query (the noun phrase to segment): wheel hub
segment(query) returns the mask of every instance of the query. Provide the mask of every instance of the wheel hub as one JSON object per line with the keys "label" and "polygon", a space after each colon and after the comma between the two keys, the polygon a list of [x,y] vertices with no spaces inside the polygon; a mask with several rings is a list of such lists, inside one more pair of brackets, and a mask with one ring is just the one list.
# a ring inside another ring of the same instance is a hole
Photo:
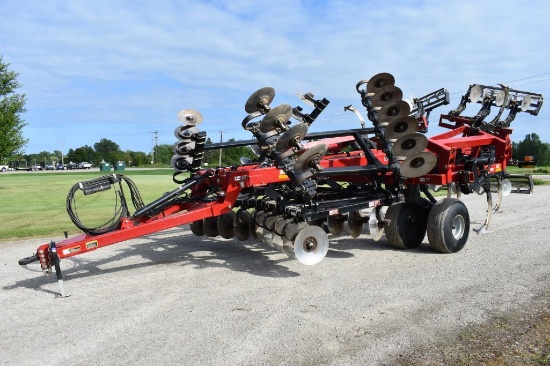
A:
{"label": "wheel hub", "polygon": [[463,216],[462,215],[458,215],[453,218],[452,227],[452,234],[455,239],[458,240],[464,235],[465,227],[465,220]]}
{"label": "wheel hub", "polygon": [[303,247],[306,252],[313,252],[317,250],[318,245],[317,240],[313,237],[310,236],[310,237],[305,238],[304,242],[303,243]]}

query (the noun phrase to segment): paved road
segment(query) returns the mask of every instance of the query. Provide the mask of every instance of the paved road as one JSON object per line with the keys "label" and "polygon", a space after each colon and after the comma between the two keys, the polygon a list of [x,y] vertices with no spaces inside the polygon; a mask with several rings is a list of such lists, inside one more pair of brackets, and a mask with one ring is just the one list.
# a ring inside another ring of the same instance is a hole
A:
{"label": "paved road", "polygon": [[[393,358],[412,349],[443,339],[469,325],[483,323],[492,317],[522,308],[550,292],[550,228],[548,224],[550,187],[537,187],[534,194],[512,194],[504,200],[501,211],[495,215],[491,234],[479,236],[472,232],[464,251],[451,255],[433,253],[426,243],[411,252],[390,249],[385,240],[373,243],[365,233],[358,239],[344,236],[333,239],[327,258],[315,266],[305,266],[256,242],[193,237],[186,227],[166,231],[62,261],[68,298],[57,298],[58,288],[53,278],[43,277],[36,264],[19,268],[16,260],[31,254],[38,245],[50,239],[0,243],[0,305],[3,311],[0,320],[0,365],[149,365],[153,364],[238,365],[391,364]],[[483,196],[464,196],[474,228],[484,221],[485,202]]]}

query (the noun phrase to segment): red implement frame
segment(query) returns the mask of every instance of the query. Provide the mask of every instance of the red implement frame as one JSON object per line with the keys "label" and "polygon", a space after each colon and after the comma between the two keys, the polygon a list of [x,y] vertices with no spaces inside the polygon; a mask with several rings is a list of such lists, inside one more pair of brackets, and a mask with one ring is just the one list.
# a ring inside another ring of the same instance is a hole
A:
{"label": "red implement frame", "polygon": [[[217,169],[213,175],[207,178],[194,189],[212,185],[220,185],[222,193],[214,202],[189,202],[171,205],[163,208],[161,212],[151,217],[123,217],[118,230],[98,235],[82,234],[56,243],[57,253],[60,259],[66,258],[92,251],[103,247],[157,232],[166,229],[187,224],[210,217],[217,217],[232,210],[239,194],[243,188],[264,186],[290,181],[285,173],[274,167],[261,167],[257,165],[246,165],[233,170],[228,168]],[[499,170],[503,170],[510,152],[508,133],[512,130],[506,129],[501,138],[478,130],[474,137],[468,120],[458,117],[441,116],[440,124],[453,130],[430,138],[428,142],[428,149],[438,155],[438,164],[434,172],[420,177],[406,180],[410,184],[437,184],[444,185],[457,180],[457,173],[464,168],[455,163],[456,153],[460,151],[471,156],[478,156],[481,146],[492,145],[497,147],[498,164],[493,164]],[[367,160],[363,152],[357,151],[344,154],[334,154],[325,156],[320,163],[323,168],[341,168],[367,165]],[[42,269],[50,269],[52,259],[48,244],[43,244],[37,250]],[[353,140],[348,138],[327,139],[329,150],[337,151],[342,145]],[[386,154],[380,150],[372,149],[374,156],[385,165],[388,161]],[[350,181],[366,179],[362,177],[335,174],[335,179]],[[393,172],[387,171],[385,177],[386,181],[391,181]],[[455,122],[455,125],[441,123],[445,119]],[[473,176],[469,176],[469,181],[473,181]]]}
{"label": "red implement frame", "polygon": [[[221,168],[211,171],[211,175],[192,188],[195,193],[214,185],[220,186],[220,193],[214,201],[206,202],[188,202],[169,205],[153,216],[123,217],[117,230],[99,235],[83,234],[55,243],[56,252],[59,259],[71,257],[124,241],[207,218],[216,217],[229,212],[233,209],[238,196],[242,189],[250,187],[258,187],[286,182],[290,179],[284,172],[275,167],[255,164],[231,168]],[[506,166],[506,162],[510,156],[510,129],[501,129],[497,135],[473,129],[466,118],[441,115],[440,125],[453,130],[430,138],[427,149],[437,155],[438,163],[432,172],[421,177],[407,179],[406,184],[435,184],[444,185],[458,180],[459,172],[464,171],[464,166],[456,162],[458,152],[474,157],[478,156],[483,146],[492,145],[496,147],[496,163],[491,166],[491,172],[502,171]],[[319,162],[324,169],[365,166],[369,163],[363,151],[352,151],[347,153],[336,153],[327,155]],[[37,250],[38,258],[44,270],[50,270],[52,263],[51,243],[39,246]],[[353,141],[351,137],[327,139],[310,143],[327,143],[329,152],[340,151],[342,147]],[[341,175],[335,174],[332,179],[351,182],[369,180],[368,176]],[[384,165],[388,163],[387,155],[381,150],[373,149],[372,154]],[[389,169],[383,178],[386,183],[393,183],[393,174]],[[473,172],[466,177],[469,182],[474,180]]]}
{"label": "red implement frame", "polygon": [[[200,185],[220,185],[223,193],[213,202],[200,202],[176,204],[165,207],[161,212],[151,217],[125,217],[121,220],[119,229],[114,231],[99,235],[93,235],[83,234],[55,243],[58,257],[62,259],[85,253],[103,247],[170,228],[186,224],[209,217],[216,217],[228,212],[232,209],[239,194],[243,188],[257,186],[264,186],[271,183],[281,183],[289,180],[288,176],[275,167],[260,167],[256,165],[239,167],[235,170],[225,169],[218,169],[212,177],[207,178],[196,188],[200,189]],[[42,268],[47,269],[51,267],[52,260],[49,248],[50,244],[44,244],[39,247],[37,252]]]}

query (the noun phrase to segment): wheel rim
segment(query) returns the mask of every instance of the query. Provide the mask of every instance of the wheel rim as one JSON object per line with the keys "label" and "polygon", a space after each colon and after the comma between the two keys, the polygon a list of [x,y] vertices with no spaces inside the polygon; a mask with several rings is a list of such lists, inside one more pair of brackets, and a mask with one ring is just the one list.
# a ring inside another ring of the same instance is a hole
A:
{"label": "wheel rim", "polygon": [[452,227],[452,234],[455,239],[458,240],[462,238],[464,234],[465,228],[465,220],[463,216],[462,215],[458,215],[453,218]]}

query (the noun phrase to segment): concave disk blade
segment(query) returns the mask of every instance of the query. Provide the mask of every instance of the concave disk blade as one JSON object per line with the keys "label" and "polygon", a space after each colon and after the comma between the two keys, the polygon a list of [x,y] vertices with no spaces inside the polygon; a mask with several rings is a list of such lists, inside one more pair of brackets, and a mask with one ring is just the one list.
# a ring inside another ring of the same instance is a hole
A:
{"label": "concave disk blade", "polygon": [[265,87],[260,89],[255,92],[250,96],[245,104],[245,111],[250,114],[256,112],[260,111],[260,109],[265,109],[265,106],[267,106],[273,101],[275,94],[274,88],[270,87]]}
{"label": "concave disk blade", "polygon": [[401,157],[404,159],[416,153],[421,152],[425,150],[428,144],[428,140],[426,136],[422,134],[418,133],[413,133],[400,137],[393,145],[392,150],[392,154],[396,157]]}
{"label": "concave disk blade", "polygon": [[355,238],[359,237],[361,235],[363,224],[363,220],[359,212],[357,211],[351,211],[348,216],[348,230],[351,236]]}
{"label": "concave disk blade", "polygon": [[286,131],[281,135],[277,141],[275,149],[276,152],[281,154],[293,147],[293,142],[299,142],[303,139],[307,132],[308,128],[307,123],[300,123],[293,126]]}
{"label": "concave disk blade", "polygon": [[402,100],[403,96],[403,93],[401,89],[392,85],[387,86],[377,90],[371,100],[371,105],[374,107],[381,107],[389,103],[397,101]]}
{"label": "concave disk blade", "polygon": [[298,233],[294,242],[294,253],[297,260],[306,265],[313,265],[319,263],[326,255],[328,251],[329,243],[328,237],[323,229],[317,226],[308,226]]}
{"label": "concave disk blade", "polygon": [[419,123],[414,117],[410,116],[400,116],[390,120],[390,121],[385,129],[385,139],[390,140],[394,139],[398,139],[401,137],[418,131],[418,127]]}
{"label": "concave disk blade", "polygon": [[250,236],[250,213],[243,209],[239,209],[235,215],[233,226],[234,233],[236,238],[242,241],[247,240]]}
{"label": "concave disk blade", "polygon": [[368,80],[366,89],[367,93],[376,93],[376,91],[387,86],[393,86],[395,83],[395,79],[393,75],[389,73],[380,73],[375,75]]}
{"label": "concave disk blade", "polygon": [[220,235],[221,236],[226,239],[230,239],[234,237],[235,233],[233,228],[233,224],[235,219],[235,215],[233,211],[231,211],[228,213],[220,215],[218,219],[217,224],[218,231]]}
{"label": "concave disk blade", "polygon": [[412,155],[406,158],[400,166],[400,174],[405,177],[410,178],[414,178],[419,177],[426,174],[432,170],[435,166],[437,162],[437,158],[434,153],[428,152],[420,152]]}
{"label": "concave disk blade", "polygon": [[302,173],[313,166],[314,164],[319,162],[324,156],[327,152],[327,144],[318,144],[308,149],[301,155],[297,158],[293,169],[296,174]]}
{"label": "concave disk blade", "polygon": [[270,110],[265,116],[260,123],[259,128],[261,132],[266,133],[270,132],[278,128],[282,125],[286,125],[290,118],[292,111],[292,107],[287,104],[283,104]]}
{"label": "concave disk blade", "polygon": [[344,230],[346,221],[344,217],[340,215],[332,215],[334,216],[329,216],[328,219],[327,223],[329,230],[332,235],[337,236],[341,234]]}
{"label": "concave disk blade", "polygon": [[186,125],[190,126],[194,126],[199,124],[203,122],[203,117],[201,113],[195,110],[189,109],[184,109],[179,112],[177,116],[180,121]]}

